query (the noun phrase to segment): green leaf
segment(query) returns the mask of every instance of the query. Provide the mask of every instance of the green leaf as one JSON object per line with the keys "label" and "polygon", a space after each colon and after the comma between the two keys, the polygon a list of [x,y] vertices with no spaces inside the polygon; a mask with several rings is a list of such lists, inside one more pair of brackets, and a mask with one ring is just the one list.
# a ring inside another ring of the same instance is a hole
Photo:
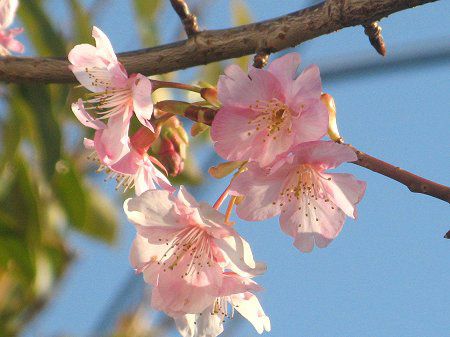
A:
{"label": "green leaf", "polygon": [[18,11],[18,14],[25,27],[26,32],[38,54],[41,56],[62,56],[66,54],[65,43],[63,37],[60,32],[55,29],[49,17],[45,11],[41,2],[33,0],[31,1],[21,1]]}
{"label": "green leaf", "polygon": [[58,162],[56,166],[56,172],[53,178],[52,185],[59,201],[66,214],[69,226],[74,229],[91,237],[109,243],[113,243],[117,235],[117,213],[115,207],[112,206],[111,201],[104,196],[95,189],[86,184],[74,165],[69,159],[65,159]]}
{"label": "green leaf", "polygon": [[164,2],[161,0],[133,0],[136,17],[136,20],[142,43],[144,46],[148,47],[156,45],[159,43],[159,33],[157,25],[156,20]]}
{"label": "green leaf", "polygon": [[91,36],[92,28],[91,15],[83,6],[78,0],[66,0],[69,4],[71,10],[72,18],[72,28],[74,35],[74,43],[86,43],[92,39]]}
{"label": "green leaf", "polygon": [[89,198],[86,194],[86,191],[82,184],[82,179],[76,170],[73,164],[68,160],[60,160],[56,165],[56,172],[53,177],[52,185],[55,193],[68,218],[70,225],[83,232],[86,225]]}
{"label": "green leaf", "polygon": [[21,118],[24,127],[23,130],[27,132],[33,143],[37,145],[40,155],[46,176],[50,180],[55,170],[55,165],[61,156],[61,133],[59,125],[53,114],[51,101],[51,97],[48,86],[33,84],[19,85],[11,86],[11,97],[10,101],[12,112]]}
{"label": "green leaf", "polygon": [[118,219],[117,208],[112,204],[111,200],[107,198],[91,185],[87,189],[87,193],[89,196],[89,202],[86,223],[82,231],[94,238],[95,238],[111,244],[115,242],[117,238],[118,226]]}

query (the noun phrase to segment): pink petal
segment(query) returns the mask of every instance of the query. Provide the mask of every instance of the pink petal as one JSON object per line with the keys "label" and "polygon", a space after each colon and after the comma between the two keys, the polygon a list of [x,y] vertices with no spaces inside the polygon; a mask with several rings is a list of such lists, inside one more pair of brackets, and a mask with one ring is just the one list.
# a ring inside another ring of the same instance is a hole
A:
{"label": "pink petal", "polygon": [[162,249],[166,250],[166,248],[159,245],[153,245],[149,244],[147,239],[137,234],[132,244],[129,257],[131,265],[140,273],[144,267],[148,265],[152,260],[156,262],[164,253]]}
{"label": "pink petal", "polygon": [[83,140],[83,144],[86,149],[94,149],[94,141],[90,139],[84,138]]}
{"label": "pink petal", "polygon": [[132,175],[136,174],[137,170],[140,168],[139,163],[142,159],[142,155],[133,150],[131,150],[115,163],[111,165],[111,169],[116,172],[127,175]]}
{"label": "pink petal", "polygon": [[254,150],[253,143],[258,134],[254,132],[254,126],[247,122],[255,115],[251,110],[237,109],[233,107],[227,107],[225,106],[218,111],[213,121],[211,129],[211,137],[214,142],[215,151],[223,158],[231,161],[240,160],[248,160]]}
{"label": "pink petal", "polygon": [[146,77],[140,74],[138,74],[133,82],[132,88],[133,102],[133,108],[134,112],[141,123],[145,126],[149,127],[149,129],[153,131],[153,127],[149,121],[153,113],[153,104],[151,95],[152,91],[152,86],[150,80]]}
{"label": "pink petal", "polygon": [[258,333],[261,334],[265,331],[270,331],[271,329],[270,319],[265,314],[256,296],[249,292],[244,292],[246,293],[231,296],[231,300],[237,311],[253,325]]}
{"label": "pink petal", "polygon": [[243,277],[235,273],[231,272],[224,273],[224,277],[222,282],[222,286],[220,290],[220,296],[230,296],[228,295],[243,293],[247,291],[259,291],[263,288],[260,286],[250,278]]}
{"label": "pink petal", "polygon": [[356,218],[357,213],[356,208],[356,204],[360,202],[364,194],[366,187],[366,183],[363,181],[357,180],[353,175],[336,173],[337,174],[323,174],[324,177],[330,178],[330,180],[323,179],[323,183],[329,194],[331,199],[348,217]]}
{"label": "pink petal", "polygon": [[292,86],[294,78],[296,74],[297,69],[300,64],[300,55],[294,52],[293,53],[289,53],[278,58],[271,62],[268,67],[268,71],[272,73],[279,81],[282,86],[284,91],[288,91]]}
{"label": "pink petal", "polygon": [[172,193],[173,191],[174,193],[175,189],[171,184],[167,177],[162,173],[159,170],[155,169],[155,173],[154,178],[157,183],[161,188],[166,190]]}
{"label": "pink petal", "polygon": [[226,266],[223,266],[240,275],[245,277],[258,275],[265,272],[266,268],[265,264],[255,262],[253,256],[250,246],[246,240],[245,240],[237,234],[219,239],[215,239],[214,241],[216,245],[221,251],[226,262]]}
{"label": "pink petal", "polygon": [[268,100],[279,97],[281,93],[281,87],[277,79],[272,74],[267,71],[254,68],[251,70],[251,74],[247,75],[238,65],[230,65],[225,70],[225,75],[220,76],[218,83],[218,96],[224,107],[228,105],[236,107],[247,108],[258,100]]}
{"label": "pink petal", "polygon": [[108,38],[100,29],[95,26],[94,26],[92,30],[92,36],[95,39],[98,52],[99,55],[110,62],[113,63],[117,62],[117,58],[115,54],[109,39]]}
{"label": "pink petal", "polygon": [[231,185],[231,194],[245,195],[245,199],[237,206],[237,215],[243,219],[253,221],[260,221],[274,216],[280,213],[280,194],[282,190],[285,177],[281,177],[279,174],[273,175],[267,175],[265,171],[257,166],[257,164],[251,163],[248,171],[244,172],[235,178]]}
{"label": "pink petal", "polygon": [[214,305],[209,306],[202,313],[198,314],[188,314],[174,317],[176,326],[178,331],[182,337],[215,337],[220,335],[223,331],[223,319],[219,314],[211,315],[214,310]]}
{"label": "pink petal", "polygon": [[14,37],[23,32],[23,28],[14,28],[16,29],[12,29],[4,31],[0,31],[0,45],[1,45],[8,50],[18,53],[23,53],[25,48],[23,44],[14,38]]}
{"label": "pink petal", "polygon": [[215,266],[203,268],[199,270],[199,274],[195,273],[191,279],[187,280],[182,276],[187,267],[183,265],[183,261],[172,270],[168,269],[159,273],[158,285],[153,289],[151,303],[153,308],[159,310],[163,311],[170,315],[172,314],[201,313],[214,302],[215,296],[214,294],[218,292],[218,286],[216,278],[221,272]]}
{"label": "pink petal", "polygon": [[188,192],[185,186],[181,185],[180,186],[179,191],[177,195],[178,200],[183,204],[186,206],[191,207],[198,207],[199,205],[195,198]]}
{"label": "pink petal", "polygon": [[292,90],[292,96],[291,96],[288,104],[291,106],[299,105],[303,102],[310,100],[310,99],[315,100],[320,99],[322,92],[322,87],[319,68],[315,65],[311,65],[305,69],[295,81]]}
{"label": "pink petal", "polygon": [[292,133],[295,137],[295,141],[297,144],[305,142],[314,141],[321,139],[327,132],[328,126],[329,115],[327,110],[320,100],[317,100],[305,110],[301,112],[299,117],[292,117]]}
{"label": "pink petal", "polygon": [[78,103],[73,103],[71,106],[73,112],[77,118],[83,125],[91,128],[97,130],[106,128],[106,126],[103,122],[92,117],[85,109],[83,103],[81,99],[80,99],[76,102]]}
{"label": "pink petal", "polygon": [[131,117],[130,113],[127,108],[122,115],[118,115],[110,118],[107,126],[105,129],[99,130],[95,133],[94,140],[95,147],[98,156],[102,163],[110,166],[120,160],[124,155],[130,151],[128,143],[128,135],[129,121]]}
{"label": "pink petal", "polygon": [[135,183],[135,187],[134,185],[136,195],[138,196],[145,192],[145,191],[150,190],[156,189],[156,187],[153,175],[144,167],[141,166],[137,171],[134,181]]}
{"label": "pink petal", "polygon": [[335,205],[329,201],[327,202],[323,199],[316,200],[305,195],[297,202],[294,201],[288,204],[283,210],[280,217],[280,221],[281,229],[287,234],[295,238],[294,244],[301,252],[310,252],[313,248],[315,243],[320,248],[327,246],[341,231],[345,218],[344,213]]}
{"label": "pink petal", "polygon": [[179,224],[178,221],[179,216],[176,214],[173,201],[169,199],[170,192],[163,190],[149,190],[136,197],[131,199],[127,199],[124,204],[124,210],[130,221],[137,225],[144,227],[150,227],[148,228],[157,227],[165,228],[168,230],[178,230],[186,225],[184,224]]}
{"label": "pink petal", "polygon": [[17,9],[19,4],[19,0],[5,0],[1,2],[0,11],[0,29],[5,29],[11,25],[14,20]]}
{"label": "pink petal", "polygon": [[258,162],[260,166],[264,167],[272,163],[277,156],[285,152],[293,145],[294,137],[294,133],[288,133],[286,128],[277,133],[275,138],[272,136],[262,138],[262,136],[254,141],[253,149],[255,150],[250,157],[250,159]]}
{"label": "pink petal", "polygon": [[356,161],[357,157],[354,151],[347,146],[330,141],[314,141],[312,142],[302,143],[291,150],[295,155],[295,162],[298,164],[307,163],[317,167],[318,169],[322,170],[334,168],[342,163]]}

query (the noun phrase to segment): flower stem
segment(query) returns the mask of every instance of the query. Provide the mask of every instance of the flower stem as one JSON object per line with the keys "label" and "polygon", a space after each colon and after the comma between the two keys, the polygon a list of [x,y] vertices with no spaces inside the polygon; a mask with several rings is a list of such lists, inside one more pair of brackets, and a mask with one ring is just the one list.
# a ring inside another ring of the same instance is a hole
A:
{"label": "flower stem", "polygon": [[162,81],[151,79],[153,90],[156,90],[160,88],[173,88],[178,89],[191,91],[199,93],[201,92],[202,88],[197,86],[190,85],[182,83],[163,81]]}
{"label": "flower stem", "polygon": [[[246,161],[242,163],[237,172],[235,173],[231,179],[229,184],[222,194],[219,197],[213,206],[216,210],[220,208],[221,205],[227,196],[228,196],[231,185],[231,184],[235,178],[245,170],[245,166],[247,162],[248,161]],[[232,201],[233,199],[233,205],[235,201],[237,199],[233,196]]]}
{"label": "flower stem", "polygon": [[230,199],[226,212],[225,217],[225,223],[231,226],[235,223],[232,222],[229,222],[229,221],[233,207],[237,198],[237,196],[232,196]]}
{"label": "flower stem", "polygon": [[231,183],[230,181],[230,183],[224,191],[219,197],[215,203],[214,202],[213,208],[217,210],[219,209],[221,205],[228,195],[230,189]]}

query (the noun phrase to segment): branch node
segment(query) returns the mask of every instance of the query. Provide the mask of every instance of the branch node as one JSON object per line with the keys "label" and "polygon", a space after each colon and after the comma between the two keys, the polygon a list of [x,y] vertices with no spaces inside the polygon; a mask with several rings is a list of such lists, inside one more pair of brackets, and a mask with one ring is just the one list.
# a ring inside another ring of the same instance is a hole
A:
{"label": "branch node", "polygon": [[258,68],[263,68],[268,62],[270,54],[270,51],[266,49],[262,49],[258,51],[257,52],[254,57],[253,63],[253,67]]}
{"label": "branch node", "polygon": [[383,37],[381,33],[382,29],[378,22],[376,21],[375,21],[368,24],[363,25],[365,34],[369,37],[369,40],[371,44],[380,55],[385,56],[386,54],[386,48],[385,43]]}
{"label": "branch node", "polygon": [[187,4],[184,0],[170,0],[172,6],[175,11],[179,17],[184,27],[184,29],[188,37],[192,36],[199,32],[198,22],[196,16],[191,13]]}

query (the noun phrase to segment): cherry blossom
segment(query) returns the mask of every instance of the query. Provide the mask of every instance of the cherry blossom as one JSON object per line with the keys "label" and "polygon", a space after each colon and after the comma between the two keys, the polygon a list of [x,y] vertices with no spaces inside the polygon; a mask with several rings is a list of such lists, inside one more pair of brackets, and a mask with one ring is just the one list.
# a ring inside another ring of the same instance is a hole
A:
{"label": "cherry blossom", "polygon": [[125,115],[112,117],[108,122],[108,125],[102,121],[94,118],[84,109],[80,98],[77,103],[72,103],[72,111],[79,121],[84,125],[95,130],[95,135],[93,140],[89,140],[85,139],[84,146],[90,149],[95,149],[96,157],[103,165],[108,166],[113,164],[120,160],[125,154],[130,152],[129,142],[128,129],[124,130],[121,123]]}
{"label": "cherry blossom", "polygon": [[164,167],[158,160],[146,153],[157,135],[147,128],[141,127],[130,139],[127,134],[123,134],[121,129],[108,127],[101,121],[95,119],[84,110],[80,108],[81,102],[72,104],[72,109],[76,116],[82,124],[95,130],[94,139],[84,139],[84,146],[93,152],[89,157],[99,162],[99,171],[104,171],[108,173],[108,179],[116,178],[117,184],[117,188],[123,187],[125,191],[130,188],[135,188],[135,191],[138,195],[147,190],[156,188],[156,184],[165,189],[169,190],[173,190],[171,185],[166,176],[152,164],[158,165],[162,171],[166,171]]}
{"label": "cherry blossom", "polygon": [[235,272],[244,277],[254,276],[264,271],[265,266],[254,261],[250,247],[246,241],[237,234],[235,230],[225,224],[225,216],[203,201],[199,203],[188,193],[184,187],[180,187],[180,191],[176,194],[163,190],[149,190],[139,196],[125,201],[124,208],[128,217],[134,224],[138,233],[131,250],[130,260],[133,267],[144,274],[144,280],[153,286],[152,297],[152,305],[155,309],[163,311],[172,316],[201,313],[213,303],[225,285],[223,272],[227,270]]}
{"label": "cherry blossom", "polygon": [[287,234],[295,238],[294,244],[301,252],[308,252],[313,249],[314,243],[321,248],[327,246],[341,231],[346,215],[353,218],[357,216],[356,205],[362,198],[365,191],[366,184],[349,174],[339,173],[326,173],[325,170],[333,168],[344,162],[349,162],[357,160],[356,154],[349,147],[328,141],[315,141],[300,144],[292,148],[289,153],[277,157],[273,166],[262,168],[253,162],[248,164],[248,170],[237,176],[231,185],[231,193],[245,195],[245,199],[237,208],[238,216],[247,220],[258,221],[280,214],[280,224],[283,231]]}
{"label": "cherry blossom", "polygon": [[317,140],[326,134],[328,125],[328,112],[320,99],[322,91],[320,76],[318,67],[314,65],[307,68],[296,78],[296,71],[300,63],[300,56],[296,53],[291,53],[279,58],[271,63],[267,70],[250,67],[247,75],[238,65],[230,65],[218,81],[218,97],[222,104],[212,123],[211,134],[216,152],[224,158],[231,161],[246,160],[258,161],[261,166],[269,165],[276,156],[286,151],[292,146],[302,142]]}
{"label": "cherry blossom", "polygon": [[219,335],[223,332],[223,324],[226,318],[233,319],[235,309],[252,324],[258,333],[271,330],[270,319],[265,314],[257,298],[251,291],[259,291],[260,287],[251,279],[242,277],[234,273],[224,273],[223,285],[220,291],[221,296],[216,298],[203,312],[195,314],[188,314],[175,317],[175,322],[178,330],[183,337],[215,337]]}
{"label": "cherry blossom", "polygon": [[81,85],[91,92],[86,100],[82,100],[77,106],[85,114],[84,110],[94,110],[101,117],[97,119],[109,119],[107,127],[121,131],[122,135],[127,134],[131,117],[134,113],[142,124],[153,131],[153,127],[149,121],[153,113],[153,105],[151,97],[152,86],[150,80],[141,74],[133,74],[129,77],[122,64],[118,61],[108,37],[98,28],[93,26],[92,35],[96,42],[96,47],[88,44],[81,44],[76,46],[70,51],[68,58],[71,63],[70,68]]}
{"label": "cherry blossom", "polygon": [[0,0],[0,56],[10,55],[10,51],[20,53],[24,53],[24,48],[23,44],[16,40],[15,37],[23,32],[23,28],[6,29],[11,25],[14,20],[19,3],[19,0]]}

